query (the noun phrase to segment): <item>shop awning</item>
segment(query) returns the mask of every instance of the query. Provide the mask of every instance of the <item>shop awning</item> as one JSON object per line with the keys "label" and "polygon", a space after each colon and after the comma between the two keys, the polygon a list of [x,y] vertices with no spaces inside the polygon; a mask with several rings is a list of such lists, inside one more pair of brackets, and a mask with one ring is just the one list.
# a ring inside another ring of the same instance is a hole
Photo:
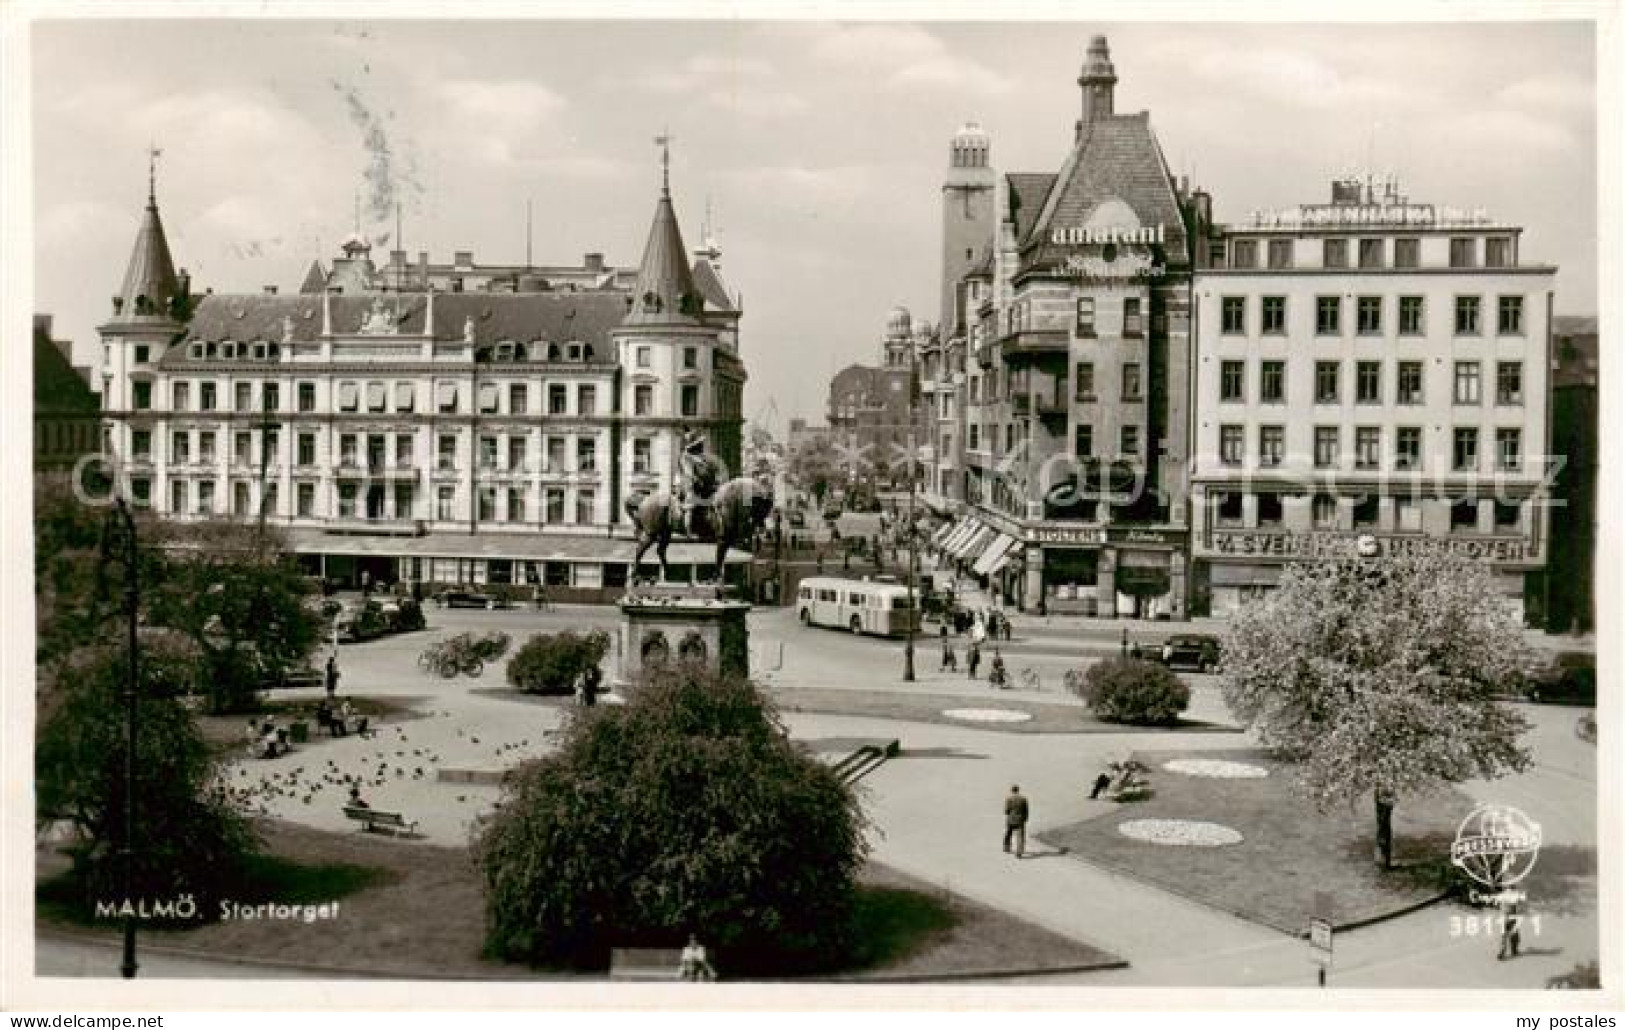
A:
{"label": "shop awning", "polygon": [[366,387],[367,407],[370,412],[383,412],[386,407],[386,385],[381,382],[369,382]]}
{"label": "shop awning", "polygon": [[395,386],[395,403],[397,411],[404,412],[412,412],[415,406],[415,388],[412,382],[397,382]]}
{"label": "shop awning", "polygon": [[494,384],[480,384],[478,396],[479,411],[483,413],[494,413],[498,410],[499,400],[498,387]]}
{"label": "shop awning", "polygon": [[338,406],[341,411],[354,411],[358,405],[358,386],[354,383],[341,383],[339,387]]}
{"label": "shop awning", "polygon": [[989,575],[996,574],[1012,561],[1021,556],[1024,550],[1024,545],[1015,542],[1012,538],[1012,545],[1004,551],[996,561],[992,563],[988,571]]}
{"label": "shop awning", "polygon": [[973,520],[966,520],[955,525],[941,545],[944,551],[957,558],[959,549],[974,531],[975,524]]}
{"label": "shop awning", "polygon": [[987,545],[973,567],[976,573],[982,575],[990,574],[1002,560],[1008,551],[1016,542],[1013,538],[1003,533],[998,533],[996,537]]}
{"label": "shop awning", "polygon": [[940,526],[931,538],[931,545],[939,548],[957,527],[954,523],[946,523]]}
{"label": "shop awning", "polygon": [[457,407],[457,384],[449,382],[436,383],[435,393],[437,406],[440,412],[455,412]]}
{"label": "shop awning", "polygon": [[988,526],[981,526],[965,548],[962,556],[965,561],[972,561],[979,558],[984,551],[993,541],[998,531]]}
{"label": "shop awning", "polygon": [[973,519],[969,519],[963,524],[960,529],[948,542],[946,548],[951,555],[957,559],[962,559],[965,555],[968,546],[980,530],[980,523]]}

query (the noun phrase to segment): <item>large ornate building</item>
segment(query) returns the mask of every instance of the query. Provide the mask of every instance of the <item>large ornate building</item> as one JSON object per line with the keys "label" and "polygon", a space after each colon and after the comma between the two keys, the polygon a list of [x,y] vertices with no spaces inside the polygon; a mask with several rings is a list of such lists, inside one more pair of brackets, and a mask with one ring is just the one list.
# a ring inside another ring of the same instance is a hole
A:
{"label": "large ornate building", "polygon": [[1258,214],[1247,222],[1212,227],[1203,243],[1209,259],[1195,278],[1195,458],[1192,476],[1193,609],[1225,615],[1253,592],[1273,587],[1285,562],[1326,556],[1446,550],[1491,561],[1509,602],[1532,619],[1540,618],[1549,545],[1545,499],[1550,333],[1556,269],[1523,255],[1520,228],[1482,214],[1412,202],[1391,182],[1342,178],[1332,184],[1330,201]]}
{"label": "large ornate building", "polygon": [[[103,327],[103,402],[107,441],[130,496],[172,518],[260,518],[282,528],[312,571],[344,581],[459,583],[546,583],[591,594],[624,585],[632,549],[624,501],[635,491],[673,488],[683,435],[698,430],[728,470],[739,469],[745,372],[738,350],[739,306],[721,280],[714,247],[693,259],[685,249],[668,188],[662,187],[642,262],[632,274],[606,267],[592,254],[581,270],[507,270],[474,284],[445,278],[475,268],[466,254],[444,269],[421,260],[410,276],[399,253],[385,269],[373,268],[365,241],[352,237],[331,270],[313,266],[300,293],[193,296],[183,274],[176,274],[154,196],[150,195],[125,282]],[[703,556],[678,547],[675,576]]]}
{"label": "large ornate building", "polygon": [[1188,541],[1185,470],[1188,453],[1190,212],[1195,203],[1172,180],[1146,113],[1119,114],[1115,107],[1116,75],[1104,37],[1094,37],[1080,76],[1081,108],[1070,153],[1056,173],[1010,173],[999,178],[997,220],[984,245],[984,259],[964,274],[955,291],[954,310],[964,310],[967,359],[963,456],[966,518],[959,532],[944,541],[950,554],[978,574],[992,577],[1000,594],[1028,608],[1095,615],[1185,613]]}

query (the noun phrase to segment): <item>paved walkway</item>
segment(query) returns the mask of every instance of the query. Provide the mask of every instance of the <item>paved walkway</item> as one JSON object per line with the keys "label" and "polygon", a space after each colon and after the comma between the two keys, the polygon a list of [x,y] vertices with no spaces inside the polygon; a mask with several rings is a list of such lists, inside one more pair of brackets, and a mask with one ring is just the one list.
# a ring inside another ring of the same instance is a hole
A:
{"label": "paved walkway", "polygon": [[[1252,746],[1243,734],[1114,733],[1033,735],[978,728],[791,712],[785,720],[796,738],[899,736],[906,753],[862,780],[878,860],[1042,926],[1118,953],[1133,963],[1129,969],[1060,977],[1075,984],[1184,986],[1311,985],[1314,971],[1303,942],[1036,845],[1033,857],[1018,861],[1000,851],[1002,798],[1014,782],[1033,800],[1033,835],[1107,811],[1108,802],[1089,802],[1083,785],[1104,762],[1137,749],[1190,746],[1204,750]],[[341,787],[329,785],[311,796],[311,775],[363,775],[370,803],[418,820],[428,842],[462,844],[474,819],[496,802],[496,786],[438,782],[429,770],[440,767],[499,769],[546,750],[548,733],[569,716],[566,704],[499,694],[504,666],[497,662],[481,680],[428,678],[415,667],[415,655],[433,634],[342,648],[345,689],[416,705],[426,717],[387,724],[373,740],[323,739],[284,759],[241,761],[238,776],[270,783],[269,810],[282,817],[323,829],[345,830]],[[1440,906],[1340,937],[1333,983],[1344,986],[1541,986],[1546,978],[1598,954],[1595,899],[1581,897],[1562,911],[1543,913],[1541,932],[1529,945],[1550,953],[1498,964],[1484,937],[1451,936],[1451,918],[1471,911]],[[919,681],[900,683],[900,644],[795,626],[792,614],[779,610],[752,616],[753,646],[758,654],[784,646],[785,667],[762,676],[771,685],[954,694],[993,708],[1013,694],[935,671],[935,647],[921,642]],[[1522,776],[1466,787],[1474,797],[1518,805],[1543,824],[1548,844],[1595,845],[1595,748],[1574,740],[1572,709],[1530,705],[1537,766]],[[457,613],[432,614],[439,633],[498,623],[519,639],[540,624],[535,613]],[[1225,720],[1213,679],[1197,679],[1191,716]],[[1075,659],[1044,664],[1044,700],[1075,704],[1060,688],[1058,670]],[[611,611],[549,613],[558,626],[614,618]]]}

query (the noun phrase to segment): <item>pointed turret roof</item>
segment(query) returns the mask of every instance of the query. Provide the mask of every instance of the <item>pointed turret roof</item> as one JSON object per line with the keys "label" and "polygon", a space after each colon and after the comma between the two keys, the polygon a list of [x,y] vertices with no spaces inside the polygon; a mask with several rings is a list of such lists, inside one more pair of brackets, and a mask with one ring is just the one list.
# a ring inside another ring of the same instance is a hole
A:
{"label": "pointed turret roof", "polygon": [[118,317],[125,319],[141,317],[174,318],[183,310],[187,298],[183,297],[159,213],[154,191],[149,188],[149,197],[120,294],[124,305]]}
{"label": "pointed turret roof", "polygon": [[633,293],[633,305],[623,324],[630,325],[679,324],[700,324],[704,305],[703,297],[696,288],[688,262],[688,252],[685,248],[668,189],[663,186]]}
{"label": "pointed turret roof", "polygon": [[309,268],[299,289],[300,294],[321,294],[325,292],[327,283],[327,273],[323,270],[319,259],[313,259]]}

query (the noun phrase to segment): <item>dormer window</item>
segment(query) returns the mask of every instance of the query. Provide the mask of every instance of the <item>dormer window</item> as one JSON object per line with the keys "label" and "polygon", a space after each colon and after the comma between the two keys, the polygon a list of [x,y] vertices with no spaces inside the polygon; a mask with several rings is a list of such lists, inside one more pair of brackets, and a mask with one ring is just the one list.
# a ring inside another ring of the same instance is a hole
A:
{"label": "dormer window", "polygon": [[228,341],[220,344],[219,355],[222,359],[235,359],[237,355],[237,346],[235,342]]}
{"label": "dormer window", "polygon": [[570,342],[567,346],[567,356],[569,361],[574,362],[578,362],[582,360],[582,345],[578,342]]}
{"label": "dormer window", "polygon": [[191,359],[200,360],[204,357],[205,350],[203,343],[195,342],[189,345],[188,350],[188,355]]}

